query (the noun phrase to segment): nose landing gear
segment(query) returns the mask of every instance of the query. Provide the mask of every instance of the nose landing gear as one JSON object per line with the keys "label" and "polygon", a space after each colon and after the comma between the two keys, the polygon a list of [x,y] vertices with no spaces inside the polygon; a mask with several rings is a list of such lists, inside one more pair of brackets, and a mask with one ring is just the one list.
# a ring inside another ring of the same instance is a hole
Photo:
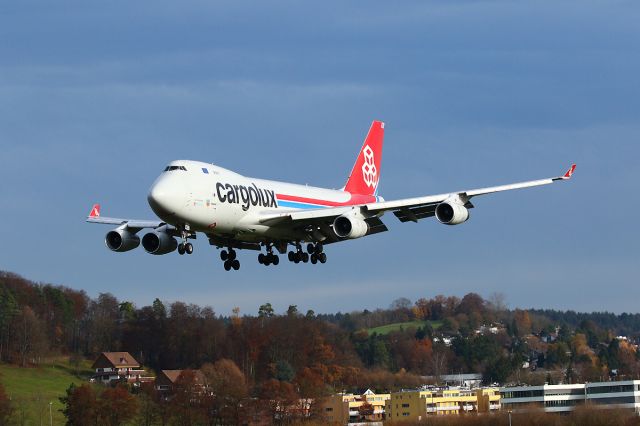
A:
{"label": "nose landing gear", "polygon": [[181,231],[181,237],[182,241],[178,246],[178,251],[179,255],[190,254],[188,255],[192,254],[194,250],[193,245],[189,242],[187,242],[187,237],[188,239],[191,234],[188,232],[189,231],[185,229]]}

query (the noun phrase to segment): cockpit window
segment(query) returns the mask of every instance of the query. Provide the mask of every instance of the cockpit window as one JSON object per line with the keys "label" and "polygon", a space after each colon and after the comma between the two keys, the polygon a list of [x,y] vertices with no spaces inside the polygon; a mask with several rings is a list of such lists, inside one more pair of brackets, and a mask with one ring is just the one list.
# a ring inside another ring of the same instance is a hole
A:
{"label": "cockpit window", "polygon": [[187,170],[185,166],[167,166],[164,170],[164,172],[178,170],[186,171]]}

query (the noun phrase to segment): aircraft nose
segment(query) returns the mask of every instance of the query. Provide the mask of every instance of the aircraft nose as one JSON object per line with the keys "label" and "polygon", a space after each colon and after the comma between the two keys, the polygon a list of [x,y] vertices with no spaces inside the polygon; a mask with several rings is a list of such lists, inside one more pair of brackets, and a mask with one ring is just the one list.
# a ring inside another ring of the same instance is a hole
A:
{"label": "aircraft nose", "polygon": [[150,189],[148,196],[148,201],[150,206],[155,213],[159,215],[174,214],[179,203],[177,195],[169,179],[160,179],[154,183]]}

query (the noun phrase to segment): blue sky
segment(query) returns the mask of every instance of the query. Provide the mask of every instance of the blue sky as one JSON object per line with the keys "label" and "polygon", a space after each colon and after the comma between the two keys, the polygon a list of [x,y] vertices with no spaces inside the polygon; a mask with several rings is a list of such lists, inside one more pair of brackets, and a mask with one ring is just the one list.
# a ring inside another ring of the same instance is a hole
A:
{"label": "blue sky", "polygon": [[[2,2],[0,14],[0,267],[36,280],[85,289],[91,297],[106,291],[144,306],[156,297],[210,305],[225,315],[235,306],[250,314],[268,300],[281,312],[290,304],[324,313],[386,306],[398,297],[504,293],[509,306],[638,312],[640,259],[637,227],[640,138],[640,5],[635,1],[580,1],[516,2],[508,1],[322,2],[220,2],[216,1]],[[225,273],[216,251],[199,238],[194,256],[149,256],[140,249],[125,254],[108,252],[102,240],[109,227],[83,223],[92,202],[101,201],[105,216],[154,218],[145,200],[149,186],[170,160],[183,158],[209,161],[248,175],[336,188],[343,185],[372,119],[387,122],[380,194],[387,199],[445,192],[557,175],[575,161],[579,166],[572,182],[479,198],[468,222],[451,228],[432,221],[402,224],[391,214],[384,217],[390,232],[329,247],[326,266],[288,264],[266,268],[258,264],[253,253],[241,253],[242,267],[238,273]]]}

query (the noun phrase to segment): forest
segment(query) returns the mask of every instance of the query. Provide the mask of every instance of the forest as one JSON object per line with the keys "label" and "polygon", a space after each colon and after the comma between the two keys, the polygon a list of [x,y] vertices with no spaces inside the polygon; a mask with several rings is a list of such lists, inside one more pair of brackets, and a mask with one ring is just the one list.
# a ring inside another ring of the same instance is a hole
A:
{"label": "forest", "polygon": [[[138,306],[105,292],[92,299],[85,292],[58,285],[33,282],[9,272],[0,272],[0,361],[28,368],[37,365],[51,355],[65,355],[72,359],[93,359],[102,351],[128,351],[148,370],[213,368],[219,362],[231,363],[246,385],[247,395],[259,396],[266,387],[286,387],[300,398],[313,398],[340,390],[355,391],[370,388],[380,393],[439,381],[441,375],[451,373],[481,373],[486,384],[580,382],[640,377],[640,360],[636,344],[640,335],[640,315],[507,308],[502,295],[494,294],[486,299],[475,293],[457,296],[428,295],[413,302],[405,298],[393,300],[388,308],[344,313],[317,314],[312,311],[300,312],[294,304],[284,312],[276,312],[267,300],[252,313],[245,313],[236,308],[230,316],[219,315],[211,307],[181,302],[166,303],[156,298],[147,306]],[[391,324],[399,325],[379,334],[374,328]]]}

